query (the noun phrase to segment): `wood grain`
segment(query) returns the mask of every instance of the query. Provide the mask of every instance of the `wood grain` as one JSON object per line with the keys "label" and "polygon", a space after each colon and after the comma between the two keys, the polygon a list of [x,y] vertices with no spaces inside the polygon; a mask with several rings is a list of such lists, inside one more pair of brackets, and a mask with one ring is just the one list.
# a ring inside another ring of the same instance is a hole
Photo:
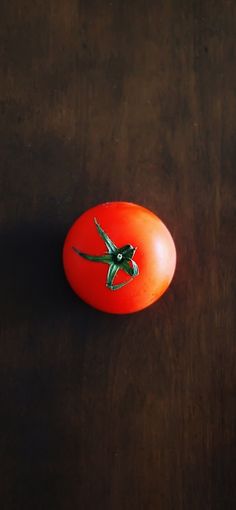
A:
{"label": "wood grain", "polygon": [[[148,0],[92,0],[2,1],[1,8],[1,124],[1,257],[0,424],[0,497],[2,510],[75,510],[233,510],[236,506],[235,479],[235,333],[233,289],[235,255],[233,231],[234,218],[236,103],[235,38],[236,4],[229,0]],[[61,249],[67,230],[77,216],[96,203],[117,199],[137,202],[155,211],[167,224],[176,242],[178,257],[176,276],[171,287],[158,303],[138,314],[118,317],[99,313],[78,300],[65,281],[61,263]]]}

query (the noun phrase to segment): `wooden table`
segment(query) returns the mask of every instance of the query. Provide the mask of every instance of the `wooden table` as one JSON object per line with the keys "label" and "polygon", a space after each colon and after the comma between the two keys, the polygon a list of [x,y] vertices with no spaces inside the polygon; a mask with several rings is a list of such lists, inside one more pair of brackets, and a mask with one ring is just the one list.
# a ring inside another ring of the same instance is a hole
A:
{"label": "wooden table", "polygon": [[[233,293],[233,271],[235,256],[233,230],[233,199],[235,164],[236,101],[235,40],[236,3],[231,0],[168,1],[120,0],[40,0],[3,1],[1,8],[1,257],[0,424],[0,498],[2,510],[232,510],[236,508],[235,489],[235,355]],[[65,281],[61,260],[61,251],[66,232],[76,217],[92,205],[111,200],[135,201],[151,209],[163,219],[172,233],[177,246],[178,262],[174,282],[161,300],[141,313],[123,316],[106,315],[88,307],[75,296]]]}

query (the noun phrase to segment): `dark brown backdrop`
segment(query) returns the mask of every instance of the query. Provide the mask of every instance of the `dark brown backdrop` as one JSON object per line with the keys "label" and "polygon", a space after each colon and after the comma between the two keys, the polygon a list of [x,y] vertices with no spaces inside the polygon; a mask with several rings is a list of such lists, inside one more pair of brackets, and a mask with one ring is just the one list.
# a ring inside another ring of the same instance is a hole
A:
{"label": "dark brown backdrop", "polygon": [[[47,0],[2,1],[1,6],[1,167],[2,171],[1,238],[0,443],[0,492],[1,510],[233,510],[235,503],[234,427],[235,423],[235,345],[233,335],[233,176],[235,165],[236,100],[235,41],[236,3],[232,0],[145,0]],[[134,201],[152,209],[165,221],[174,236],[178,253],[178,264],[174,282],[163,298],[149,309],[133,316],[109,316],[91,309],[77,299],[65,282],[61,262],[61,249],[68,227],[81,212],[99,202],[118,199]]]}

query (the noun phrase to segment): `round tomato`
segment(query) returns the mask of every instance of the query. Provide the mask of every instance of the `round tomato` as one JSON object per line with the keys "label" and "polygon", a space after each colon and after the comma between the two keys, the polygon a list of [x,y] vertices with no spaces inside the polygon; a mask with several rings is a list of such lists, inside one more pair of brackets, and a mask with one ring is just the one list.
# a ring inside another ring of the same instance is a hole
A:
{"label": "round tomato", "polygon": [[157,216],[142,206],[126,202],[108,202],[94,207],[88,210],[77,219],[70,229],[65,240],[63,251],[63,262],[66,276],[73,290],[87,303],[100,310],[111,313],[122,314],[135,312],[149,306],[161,296],[170,284],[175,270],[176,260],[176,252],[174,242],[167,228]]}

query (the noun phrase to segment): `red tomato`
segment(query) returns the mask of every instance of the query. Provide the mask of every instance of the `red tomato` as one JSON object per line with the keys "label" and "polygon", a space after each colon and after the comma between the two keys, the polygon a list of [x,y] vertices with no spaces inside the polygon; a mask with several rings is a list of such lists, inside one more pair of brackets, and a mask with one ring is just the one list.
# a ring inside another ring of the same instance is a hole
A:
{"label": "red tomato", "polygon": [[94,207],[88,210],[77,219],[70,229],[65,240],[63,251],[63,263],[66,276],[73,290],[87,303],[100,310],[111,313],[122,314],[135,312],[149,306],[163,294],[171,282],[175,270],[176,260],[176,252],[174,242],[167,228],[157,216],[144,207],[129,202],[108,202]]}

